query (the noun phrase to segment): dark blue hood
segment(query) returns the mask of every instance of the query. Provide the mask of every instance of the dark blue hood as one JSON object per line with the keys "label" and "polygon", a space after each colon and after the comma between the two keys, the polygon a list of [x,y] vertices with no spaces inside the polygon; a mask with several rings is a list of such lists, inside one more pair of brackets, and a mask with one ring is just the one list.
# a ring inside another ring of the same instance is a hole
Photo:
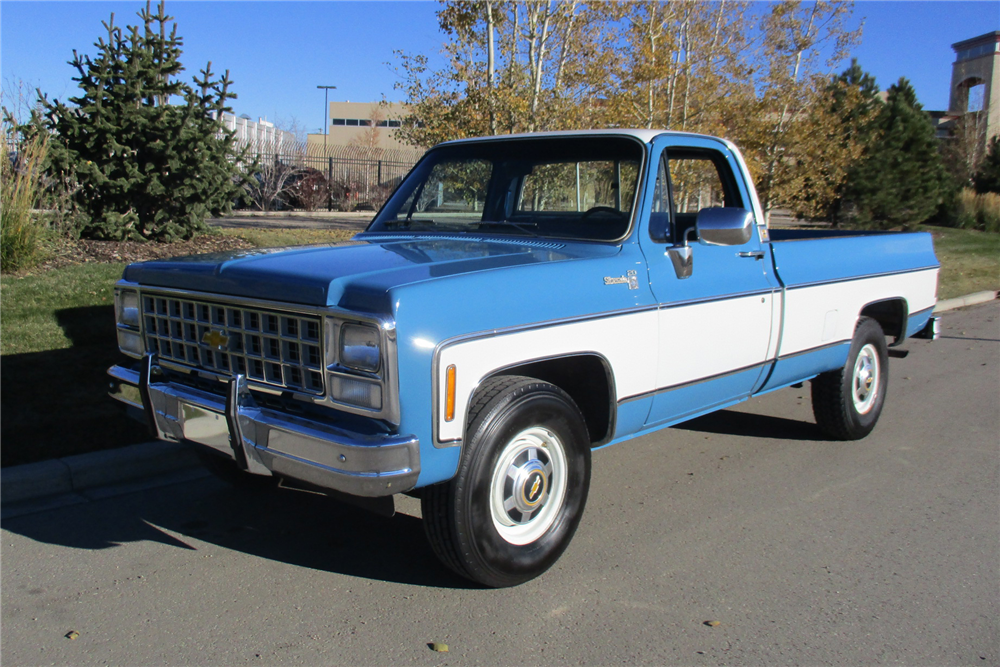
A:
{"label": "dark blue hood", "polygon": [[344,246],[308,246],[280,249],[239,251],[190,256],[133,264],[126,268],[123,278],[144,286],[156,286],[320,306],[334,305],[361,310],[383,309],[385,294],[394,287],[448,276],[530,264],[615,255],[619,250],[618,246],[538,240],[432,237],[417,238],[402,236]]}

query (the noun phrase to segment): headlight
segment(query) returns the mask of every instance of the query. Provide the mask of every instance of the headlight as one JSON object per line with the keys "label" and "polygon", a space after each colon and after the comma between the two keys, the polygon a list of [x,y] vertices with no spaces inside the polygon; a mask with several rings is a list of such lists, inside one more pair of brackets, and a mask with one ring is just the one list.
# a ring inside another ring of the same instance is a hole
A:
{"label": "headlight", "polygon": [[341,327],[339,360],[342,365],[355,370],[374,373],[378,371],[381,357],[380,346],[380,332],[375,327],[357,324],[345,324]]}
{"label": "headlight", "polygon": [[116,317],[119,324],[132,328],[138,329],[140,325],[139,302],[139,297],[137,292],[130,290],[118,290],[115,295]]}
{"label": "headlight", "polygon": [[140,305],[138,291],[126,289],[116,289],[115,296],[115,306],[117,325],[118,344],[120,351],[129,356],[140,358],[144,351],[140,331]]}

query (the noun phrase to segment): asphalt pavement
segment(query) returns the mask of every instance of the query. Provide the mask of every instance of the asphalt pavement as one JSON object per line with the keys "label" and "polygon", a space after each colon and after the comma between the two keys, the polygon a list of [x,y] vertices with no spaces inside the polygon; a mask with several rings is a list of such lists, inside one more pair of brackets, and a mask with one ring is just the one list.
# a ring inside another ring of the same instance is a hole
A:
{"label": "asphalt pavement", "polygon": [[[812,421],[808,388],[783,390],[677,427],[596,452],[588,508],[572,546],[550,572],[520,587],[495,591],[469,586],[439,565],[424,541],[417,500],[402,497],[392,519],[377,517],[319,496],[281,490],[252,495],[190,470],[131,484],[94,488],[79,502],[3,519],[0,583],[3,661],[9,665],[176,664],[434,665],[459,664],[911,665],[998,665],[1000,657],[1000,301],[948,313],[940,341],[909,341],[909,357],[892,360],[889,396],[878,428],[862,442],[826,442]],[[448,653],[432,651],[431,643],[448,644]]]}

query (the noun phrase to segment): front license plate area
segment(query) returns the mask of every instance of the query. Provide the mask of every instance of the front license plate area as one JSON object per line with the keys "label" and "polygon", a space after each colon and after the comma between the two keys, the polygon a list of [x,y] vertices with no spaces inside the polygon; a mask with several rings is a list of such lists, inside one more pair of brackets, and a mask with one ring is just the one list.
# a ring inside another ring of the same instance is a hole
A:
{"label": "front license plate area", "polygon": [[230,443],[228,425],[225,415],[206,410],[199,407],[181,403],[181,410],[182,426],[184,438],[213,448],[232,457],[233,453]]}

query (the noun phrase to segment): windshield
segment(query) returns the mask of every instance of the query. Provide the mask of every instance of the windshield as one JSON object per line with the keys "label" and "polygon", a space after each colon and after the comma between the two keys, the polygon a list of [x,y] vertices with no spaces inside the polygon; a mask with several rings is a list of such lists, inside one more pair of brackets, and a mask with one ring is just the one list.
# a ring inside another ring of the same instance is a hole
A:
{"label": "windshield", "polygon": [[642,145],[632,138],[576,136],[561,138],[495,140],[444,146],[431,151],[400,186],[367,231],[448,232],[475,232],[612,241],[624,237],[629,228],[643,153]]}

